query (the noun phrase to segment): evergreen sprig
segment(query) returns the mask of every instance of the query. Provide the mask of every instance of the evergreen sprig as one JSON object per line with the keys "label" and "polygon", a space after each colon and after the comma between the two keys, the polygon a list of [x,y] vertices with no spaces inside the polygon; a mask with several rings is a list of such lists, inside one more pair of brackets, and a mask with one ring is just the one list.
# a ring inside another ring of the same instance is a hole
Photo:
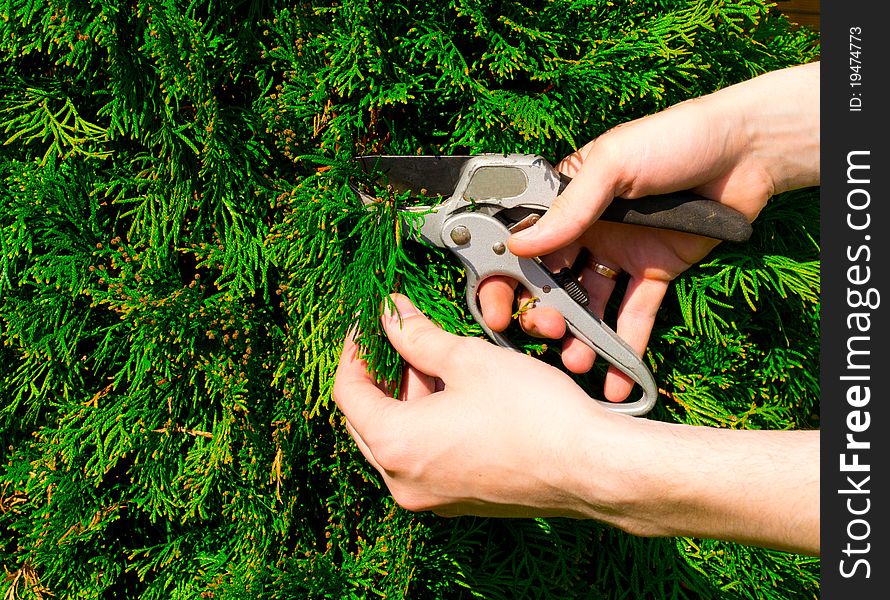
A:
{"label": "evergreen sprig", "polygon": [[[5,0],[0,6],[0,564],[7,574],[0,588],[8,597],[157,598],[531,597],[784,598],[817,596],[819,561],[725,543],[686,539],[642,540],[598,524],[560,520],[441,519],[400,509],[349,438],[330,399],[342,338],[354,331],[375,377],[395,392],[402,365],[382,335],[379,315],[389,291],[406,293],[443,328],[465,335],[482,335],[466,310],[463,272],[455,258],[412,237],[416,222],[397,210],[414,200],[358,176],[351,160],[358,154],[525,152],[558,159],[614,125],[776,68],[811,60],[818,55],[817,35],[793,27],[763,0],[575,0],[493,2],[489,0],[286,2],[139,0],[133,3]],[[717,426],[779,429],[818,426],[818,206],[812,189],[774,199],[755,224],[755,236],[745,247],[725,244],[677,281],[661,309],[647,356],[663,394],[651,418]],[[546,344],[523,338],[521,346],[556,364],[560,357]],[[377,201],[366,208],[352,190],[356,184]]]}

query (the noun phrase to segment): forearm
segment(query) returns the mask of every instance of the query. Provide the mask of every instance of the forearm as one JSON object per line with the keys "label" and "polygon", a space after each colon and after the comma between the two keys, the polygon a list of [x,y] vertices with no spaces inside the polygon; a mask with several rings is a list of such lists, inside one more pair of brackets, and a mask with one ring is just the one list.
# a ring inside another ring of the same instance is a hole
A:
{"label": "forearm", "polygon": [[[566,158],[560,167],[574,179],[537,227],[570,231],[563,238],[573,236],[589,224],[589,217],[614,196],[634,198],[689,189],[740,211],[752,222],[771,196],[788,190],[817,185],[820,177],[819,156],[819,63],[812,63],[774,71],[704,96],[679,103],[663,111],[615,127],[589,143],[577,153]],[[524,254],[532,252],[511,244],[511,250]],[[550,250],[554,243],[544,244],[544,250]]]}
{"label": "forearm", "polygon": [[[774,431],[728,430],[639,420],[630,427],[619,427],[621,441],[611,458],[616,463],[608,471],[614,475],[595,482],[591,495],[601,497],[591,503],[592,517],[610,522],[634,534],[649,536],[688,536],[720,539],[814,555],[819,554],[819,431]],[[603,511],[606,502],[614,506]]]}
{"label": "forearm", "polygon": [[771,182],[773,194],[819,184],[820,178],[820,66],[818,62],[771,72],[726,88],[706,97],[715,118],[732,124],[732,132],[738,136],[739,154],[764,169]]}

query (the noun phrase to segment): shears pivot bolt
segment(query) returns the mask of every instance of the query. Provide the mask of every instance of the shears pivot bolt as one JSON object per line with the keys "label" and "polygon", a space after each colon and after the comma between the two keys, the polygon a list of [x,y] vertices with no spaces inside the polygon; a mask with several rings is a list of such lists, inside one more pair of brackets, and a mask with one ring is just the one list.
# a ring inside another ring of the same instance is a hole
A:
{"label": "shears pivot bolt", "polygon": [[451,230],[450,236],[454,243],[460,245],[464,245],[468,243],[471,239],[471,235],[469,230],[466,226],[460,225]]}

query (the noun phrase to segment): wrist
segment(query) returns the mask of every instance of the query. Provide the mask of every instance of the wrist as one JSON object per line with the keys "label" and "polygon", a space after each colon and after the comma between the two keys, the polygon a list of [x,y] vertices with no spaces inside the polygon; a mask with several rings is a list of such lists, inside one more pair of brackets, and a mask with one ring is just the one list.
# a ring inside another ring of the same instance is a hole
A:
{"label": "wrist", "polygon": [[610,523],[632,534],[649,537],[691,535],[697,532],[695,523],[702,518],[701,510],[712,504],[707,498],[712,482],[702,475],[700,458],[705,448],[700,448],[697,433],[708,433],[714,430],[628,417],[623,417],[626,421],[612,430],[621,437],[610,446],[616,451],[612,457],[613,461],[599,485],[599,493],[605,495],[614,510]]}
{"label": "wrist", "polygon": [[579,479],[573,483],[584,502],[583,512],[585,517],[604,522],[637,535],[665,535],[669,533],[655,531],[649,524],[650,519],[646,515],[650,513],[653,496],[665,493],[658,463],[659,447],[662,443],[659,427],[663,423],[612,413],[597,414],[595,421],[587,425],[580,446],[582,450],[580,460],[584,468],[574,471]]}
{"label": "wrist", "polygon": [[812,457],[818,455],[819,440],[817,431],[775,431],[729,430],[669,423],[613,415],[608,431],[591,429],[587,443],[598,451],[587,464],[587,515],[639,536],[687,536],[726,540],[815,555],[819,549],[819,465]]}
{"label": "wrist", "polygon": [[819,90],[819,62],[769,72],[742,83],[721,90],[709,96],[716,118],[732,124],[739,136],[736,141],[740,146],[738,157],[755,171],[761,172],[766,180],[770,196],[794,189],[818,185],[820,177],[819,164],[820,135]]}

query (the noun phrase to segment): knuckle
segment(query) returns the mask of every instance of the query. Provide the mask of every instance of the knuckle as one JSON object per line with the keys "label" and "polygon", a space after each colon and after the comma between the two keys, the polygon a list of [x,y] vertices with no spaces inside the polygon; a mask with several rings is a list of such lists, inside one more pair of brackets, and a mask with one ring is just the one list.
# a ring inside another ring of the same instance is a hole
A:
{"label": "knuckle", "polygon": [[332,396],[334,400],[335,404],[340,405],[341,401],[346,395],[346,384],[343,378],[339,377],[335,377],[334,382],[332,389]]}
{"label": "knuckle", "polygon": [[458,345],[464,347],[458,349],[461,353],[474,359],[479,354],[488,351],[493,345],[481,337],[467,337]]}
{"label": "knuckle", "polygon": [[478,368],[480,357],[491,350],[493,346],[487,340],[477,337],[461,338],[452,348],[452,355],[450,360],[460,369],[467,370]]}
{"label": "knuckle", "polygon": [[382,469],[392,477],[397,477],[410,469],[410,458],[411,454],[408,449],[408,444],[404,439],[390,432],[384,434],[378,439],[374,441],[373,452],[375,458]]}
{"label": "knuckle", "polygon": [[424,495],[408,490],[399,488],[391,490],[394,501],[402,508],[410,512],[421,512],[429,510],[432,506],[431,502]]}
{"label": "knuckle", "polygon": [[436,325],[431,324],[427,326],[414,328],[406,331],[404,341],[408,347],[422,348],[428,351],[434,349],[437,355],[441,356],[443,360],[455,365],[465,367],[471,364],[486,347],[491,347],[488,343],[480,338],[465,338],[456,336],[439,329]]}
{"label": "knuckle", "polygon": [[423,347],[433,342],[433,336],[434,332],[430,326],[423,326],[421,327],[411,327],[406,329],[404,333],[406,344],[410,347]]}

